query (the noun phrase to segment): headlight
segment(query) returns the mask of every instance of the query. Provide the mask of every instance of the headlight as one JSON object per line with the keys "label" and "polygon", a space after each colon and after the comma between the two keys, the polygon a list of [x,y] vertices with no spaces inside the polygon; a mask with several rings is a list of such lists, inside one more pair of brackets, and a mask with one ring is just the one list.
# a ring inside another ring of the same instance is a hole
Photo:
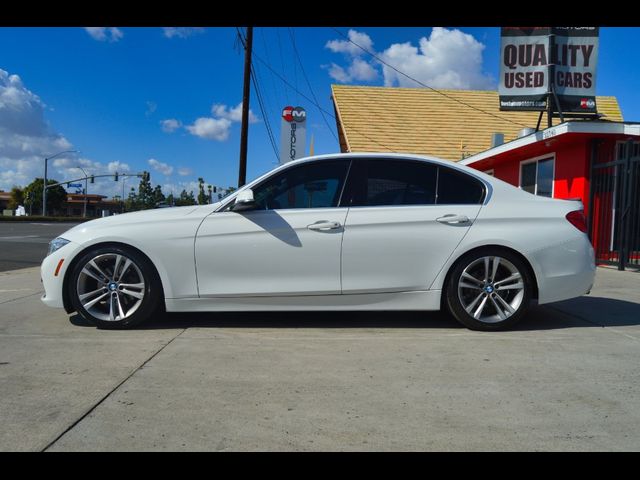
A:
{"label": "headlight", "polygon": [[50,255],[64,246],[69,243],[70,243],[70,241],[61,237],[58,237],[49,242],[49,247],[47,256],[48,255]]}

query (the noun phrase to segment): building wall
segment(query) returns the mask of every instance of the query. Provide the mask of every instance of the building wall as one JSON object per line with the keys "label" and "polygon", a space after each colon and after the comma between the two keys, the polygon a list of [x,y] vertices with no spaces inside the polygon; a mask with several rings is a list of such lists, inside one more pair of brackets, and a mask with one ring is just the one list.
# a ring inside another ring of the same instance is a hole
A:
{"label": "building wall", "polygon": [[541,155],[538,151],[534,157],[522,156],[516,157],[509,161],[496,165],[493,169],[496,177],[515,186],[520,186],[520,168],[521,162],[547,155],[555,155],[553,197],[561,199],[575,199],[580,198],[585,206],[585,211],[588,206],[589,198],[589,176],[590,142],[585,139],[556,149],[550,148]]}

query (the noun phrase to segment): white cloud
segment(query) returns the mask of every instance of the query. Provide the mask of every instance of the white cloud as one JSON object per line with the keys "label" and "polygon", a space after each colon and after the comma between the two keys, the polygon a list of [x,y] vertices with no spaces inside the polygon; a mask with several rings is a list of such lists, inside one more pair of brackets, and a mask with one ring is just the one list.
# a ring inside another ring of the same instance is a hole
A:
{"label": "white cloud", "polygon": [[356,57],[367,53],[362,50],[373,51],[373,42],[369,36],[365,33],[350,29],[347,36],[352,41],[344,40],[334,40],[328,41],[325,47],[335,53],[344,53],[351,57]]}
{"label": "white cloud", "polygon": [[205,28],[199,27],[163,27],[163,33],[166,38],[187,38],[194,35],[204,33]]}
{"label": "white cloud", "polygon": [[[386,62],[408,75],[434,88],[471,89],[495,89],[495,83],[492,77],[482,72],[483,60],[482,56],[485,46],[472,36],[457,29],[450,30],[440,27],[434,27],[428,39],[424,37],[419,40],[419,48],[414,46],[410,42],[399,44],[393,44],[380,55]],[[384,85],[391,86],[415,87],[419,84],[383,65]]]}
{"label": "white cloud", "polygon": [[161,126],[163,132],[168,133],[172,133],[182,126],[182,124],[179,120],[171,118],[172,119],[167,119],[163,120],[160,122]]}
{"label": "white cloud", "polygon": [[[10,75],[0,68],[0,189],[8,190],[14,185],[25,186],[44,174],[44,158],[52,156],[56,153],[77,148],[71,142],[51,128],[44,115],[48,108],[36,94],[28,90],[18,75]],[[48,178],[60,181],[67,181],[84,176],[83,170],[89,175],[98,175],[117,171],[121,173],[130,171],[130,166],[117,160],[106,164],[84,157],[77,153],[65,153],[54,158],[48,162]],[[111,197],[115,194],[121,194],[122,184],[106,178],[97,178],[94,184],[88,184],[89,192],[101,194]],[[129,178],[126,185],[133,185],[133,181]]]}
{"label": "white cloud", "polygon": [[120,173],[127,173],[131,171],[130,167],[128,164],[118,161],[113,161],[108,163],[107,168],[108,172],[111,173],[119,172]]}
{"label": "white cloud", "polygon": [[217,119],[208,117],[200,117],[191,125],[185,127],[191,134],[205,139],[223,141],[228,139],[232,122],[225,118],[221,118]]}
{"label": "white cloud", "polygon": [[[185,129],[193,135],[210,140],[223,141],[227,140],[230,134],[230,130],[233,123],[240,122],[242,113],[242,102],[235,107],[231,108],[223,104],[216,104],[212,105],[211,112],[214,117],[200,117],[191,125],[185,126]],[[249,108],[249,123],[255,123],[259,121],[258,117]]]}
{"label": "white cloud", "polygon": [[152,169],[163,174],[163,175],[168,176],[172,174],[174,169],[173,167],[166,163],[161,162],[152,158],[148,160],[148,163]]}
{"label": "white cloud", "polygon": [[370,82],[374,80],[378,77],[378,71],[369,63],[359,58],[354,58],[346,69],[334,63],[333,62],[329,68],[329,75],[335,80],[341,83],[350,83],[354,81],[361,81]]}
{"label": "white cloud", "polygon": [[116,42],[123,38],[124,34],[119,28],[115,27],[84,27],[85,31],[93,38],[98,41],[103,41]]}
{"label": "white cloud", "polygon": [[[366,33],[350,30],[348,35],[351,40],[379,57],[385,62],[406,74],[433,88],[470,89],[496,89],[495,80],[482,71],[484,45],[472,36],[457,29],[448,29],[440,27],[434,27],[429,37],[421,38],[417,47],[410,42],[392,44],[382,52],[374,52],[372,39]],[[336,53],[341,53],[345,55],[349,63],[346,67],[333,63],[328,68],[330,77],[341,83],[351,83],[355,81],[370,82],[377,79],[379,66],[382,65],[382,73],[385,86],[419,87],[419,84],[374,59],[369,61],[365,60],[364,51],[352,43],[345,40],[333,40],[328,42],[325,47]]]}
{"label": "white cloud", "polygon": [[366,82],[370,82],[376,80],[378,76],[378,72],[373,63],[362,58],[366,53],[363,49],[373,52],[373,42],[369,36],[365,33],[350,29],[348,33],[348,38],[352,41],[342,40],[332,40],[326,43],[325,47],[335,53],[343,53],[349,62],[349,64],[346,68],[335,63],[328,66],[330,77],[340,83],[351,83],[355,81]]}
{"label": "white cloud", "polygon": [[[29,183],[37,176],[44,176],[44,158],[59,152],[73,149],[72,144],[63,136],[54,131],[47,122],[44,115],[46,106],[38,96],[26,88],[18,75],[11,75],[0,68],[0,173],[0,189],[9,190],[14,184],[23,186]],[[55,160],[71,157],[74,154],[63,154],[49,163],[50,168]]]}
{"label": "white cloud", "polygon": [[182,168],[178,168],[178,174],[181,176],[188,176],[193,174],[193,170],[191,168],[185,167],[180,167]]}
{"label": "white cloud", "polygon": [[[222,104],[214,104],[211,109],[212,114],[216,117],[220,118],[224,118],[229,120],[233,122],[240,122],[242,117],[242,109],[243,103],[241,102],[235,107],[231,108],[226,105]],[[255,115],[251,109],[249,109],[249,123],[255,123],[259,121],[258,117]]]}

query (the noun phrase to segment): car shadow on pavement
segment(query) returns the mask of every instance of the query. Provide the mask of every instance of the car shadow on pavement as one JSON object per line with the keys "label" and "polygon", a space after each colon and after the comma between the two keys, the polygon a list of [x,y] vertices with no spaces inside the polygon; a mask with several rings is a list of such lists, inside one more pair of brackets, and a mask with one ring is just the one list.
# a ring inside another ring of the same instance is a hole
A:
{"label": "car shadow on pavement", "polygon": [[[140,330],[195,328],[309,328],[348,329],[352,328],[463,329],[464,327],[444,312],[430,311],[329,311],[323,312],[289,311],[285,312],[197,312],[167,313],[159,314],[136,328]],[[594,327],[607,327],[640,325],[640,303],[600,297],[585,296],[574,299],[540,306],[533,306],[527,316],[510,331],[526,331]],[[75,313],[70,318],[71,323],[77,326],[89,327],[93,326]]]}
{"label": "car shadow on pavement", "polygon": [[[181,328],[322,328],[333,329],[372,328],[464,328],[451,317],[441,312],[405,311],[329,311],[321,312],[295,311],[277,312],[190,312],[168,313],[159,314],[136,328],[141,330]],[[91,325],[78,315],[73,313],[70,320],[73,325],[87,327]]]}
{"label": "car shadow on pavement", "polygon": [[532,307],[528,315],[519,324],[515,326],[514,330],[535,330],[556,329],[578,327],[611,327],[634,326],[640,325],[640,297],[637,302],[601,297],[589,296],[585,295],[574,299]]}

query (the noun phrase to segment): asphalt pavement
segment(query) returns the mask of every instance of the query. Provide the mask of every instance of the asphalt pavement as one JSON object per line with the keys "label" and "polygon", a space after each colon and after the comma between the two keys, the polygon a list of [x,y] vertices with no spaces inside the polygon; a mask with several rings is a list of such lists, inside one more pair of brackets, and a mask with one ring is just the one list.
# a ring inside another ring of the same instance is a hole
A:
{"label": "asphalt pavement", "polygon": [[534,309],[514,331],[493,333],[471,332],[441,313],[409,312],[169,314],[132,331],[104,331],[85,324],[80,317],[42,305],[38,268],[0,273],[0,451],[169,451],[192,450],[223,451],[434,451],[639,451],[640,441],[640,273],[599,268],[591,295]]}
{"label": "asphalt pavement", "polygon": [[0,226],[0,272],[35,266],[39,265],[46,256],[49,241],[76,225],[78,223],[44,222],[15,222],[1,221]]}

